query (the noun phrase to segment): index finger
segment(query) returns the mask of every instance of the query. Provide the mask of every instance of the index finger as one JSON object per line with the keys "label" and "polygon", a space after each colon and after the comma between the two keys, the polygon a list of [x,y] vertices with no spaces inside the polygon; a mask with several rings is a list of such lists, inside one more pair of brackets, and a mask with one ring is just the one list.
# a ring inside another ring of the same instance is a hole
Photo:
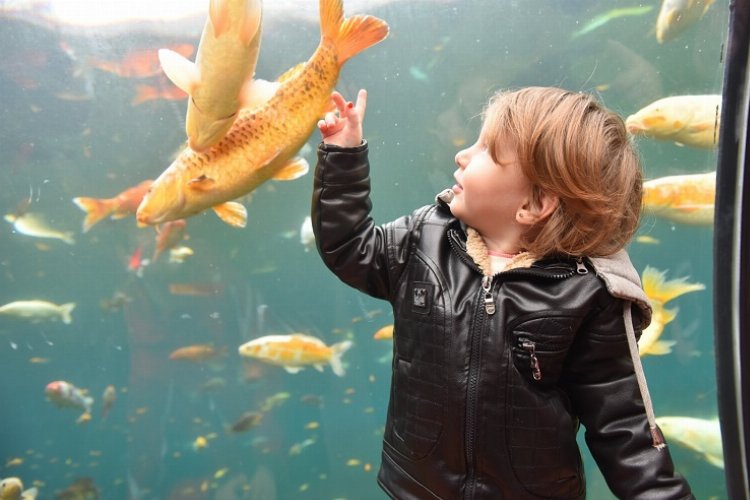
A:
{"label": "index finger", "polygon": [[340,116],[343,116],[346,108],[346,101],[342,95],[337,91],[333,91],[331,95],[331,99],[332,99],[338,111]]}

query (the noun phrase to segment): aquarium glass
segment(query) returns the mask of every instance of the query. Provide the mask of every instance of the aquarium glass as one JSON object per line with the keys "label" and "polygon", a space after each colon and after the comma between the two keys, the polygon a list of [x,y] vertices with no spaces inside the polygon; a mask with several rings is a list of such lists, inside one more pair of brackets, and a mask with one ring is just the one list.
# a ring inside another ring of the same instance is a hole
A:
{"label": "aquarium glass", "polygon": [[[268,180],[237,199],[247,210],[246,228],[231,227],[209,209],[185,219],[185,225],[137,226],[132,196],[115,197],[145,180],[156,179],[185,148],[187,97],[163,75],[156,50],[169,47],[193,61],[208,13],[209,1],[1,0],[0,5],[0,208],[7,219],[0,227],[0,306],[34,300],[33,313],[0,314],[0,363],[5,374],[0,411],[0,477],[20,477],[25,488],[38,487],[39,498],[250,499],[384,499],[376,483],[390,387],[392,340],[375,338],[376,332],[394,322],[390,305],[347,287],[325,268],[306,232],[319,136],[316,129],[299,151],[311,170],[293,180]],[[624,118],[666,96],[720,96],[729,2],[663,0],[679,9],[691,3],[705,4],[680,32],[657,41],[661,3],[581,0],[343,0],[346,15],[369,14],[385,20],[391,28],[386,40],[352,57],[342,68],[336,88],[352,101],[361,87],[370,92],[363,132],[370,146],[373,218],[385,223],[433,201],[436,193],[453,185],[454,155],[477,138],[484,103],[497,90],[542,85],[592,93]],[[685,438],[690,427],[666,435],[676,467],[688,480],[697,498],[726,499],[718,429],[712,306],[712,258],[712,224],[712,186],[683,190],[667,208],[645,210],[638,233],[628,249],[637,271],[683,287],[681,295],[657,303],[663,325],[658,345],[642,357],[657,417],[690,417],[705,426],[706,444]],[[266,0],[255,78],[272,81],[313,54],[321,38],[316,0]],[[327,345],[353,343],[341,357],[344,376],[336,376],[327,361],[292,374],[282,367],[240,357],[238,346],[262,336],[296,334],[315,337]],[[716,171],[716,148],[639,134],[635,138],[647,180]],[[584,444],[580,433],[590,499],[614,498]],[[58,380],[78,388],[83,406],[62,407],[53,395]],[[84,232],[84,199],[108,213]],[[693,201],[702,188],[711,191],[708,201]],[[700,103],[689,98],[677,107],[680,112]],[[63,304],[75,303],[67,323]]]}

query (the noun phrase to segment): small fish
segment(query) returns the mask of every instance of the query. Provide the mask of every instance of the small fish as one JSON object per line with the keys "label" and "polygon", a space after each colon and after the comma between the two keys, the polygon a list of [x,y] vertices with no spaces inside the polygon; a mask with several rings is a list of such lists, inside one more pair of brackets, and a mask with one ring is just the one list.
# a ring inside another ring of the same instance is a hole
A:
{"label": "small fish", "polygon": [[[122,78],[145,78],[158,75],[161,71],[157,49],[136,49],[128,52],[119,60],[113,61],[90,58],[88,60],[89,65],[106,72],[117,75]],[[191,57],[195,50],[192,44],[176,44],[169,47],[170,50],[178,54],[182,57]]]}
{"label": "small fish", "polygon": [[611,9],[604,13],[596,16],[586,23],[583,27],[576,31],[571,36],[572,38],[576,38],[591,32],[601,27],[615,19],[623,17],[640,16],[650,12],[653,8],[653,6],[650,5],[644,6],[620,8]]}
{"label": "small fish", "polygon": [[288,373],[297,373],[305,367],[311,365],[319,371],[323,371],[324,364],[329,364],[336,375],[344,377],[345,371],[341,359],[343,355],[352,345],[352,341],[345,341],[328,346],[318,338],[302,334],[293,334],[289,335],[269,335],[247,342],[239,347],[239,352],[241,356],[258,359],[267,363],[283,367]]}
{"label": "small fish", "polygon": [[113,385],[107,385],[102,395],[102,419],[106,419],[117,398],[117,394],[116,389]]}
{"label": "small fish", "polygon": [[288,452],[289,456],[297,456],[301,454],[304,449],[316,443],[316,440],[313,438],[308,438],[300,442],[296,443],[291,446]]}
{"label": "small fish", "polygon": [[305,63],[296,66],[281,76],[274,95],[261,105],[241,110],[232,128],[218,144],[199,154],[187,147],[154,183],[142,202],[137,213],[138,222],[151,225],[191,216],[210,208],[225,222],[235,227],[246,227],[247,212],[244,206],[232,201],[251,192],[269,179],[284,180],[296,179],[308,172],[309,164],[303,158],[293,156],[300,150],[314,130],[318,119],[331,109],[331,94],[343,64],[358,53],[384,39],[388,33],[388,25],[381,20],[370,16],[356,16],[344,18],[342,0],[320,0],[321,41],[313,56]]}
{"label": "small fish", "polygon": [[226,347],[218,349],[208,344],[197,344],[179,348],[173,351],[169,356],[169,360],[180,360],[196,362],[205,362],[226,355]]}
{"label": "small fish", "polygon": [[144,180],[142,182],[123,191],[112,198],[104,198],[100,199],[87,197],[77,197],[72,200],[80,209],[87,213],[83,223],[83,233],[87,232],[97,223],[107,217],[114,219],[121,219],[135,213],[145,194],[153,182],[152,180]]}
{"label": "small fish", "polygon": [[383,327],[376,331],[374,335],[373,334],[373,339],[378,340],[393,340],[394,326],[395,325],[391,324]]}
{"label": "small fish", "polygon": [[87,395],[87,391],[83,390],[68,382],[61,380],[48,383],[45,389],[45,394],[50,402],[61,408],[76,408],[90,414],[94,400],[92,397]]}
{"label": "small fish", "polygon": [[283,391],[275,394],[266,398],[260,406],[260,411],[267,414],[270,410],[283,404],[291,397],[291,394],[285,391]]}
{"label": "small fish", "polygon": [[716,171],[699,174],[680,175],[663,177],[643,182],[643,204],[645,211],[659,217],[672,221],[685,224],[706,226],[714,223],[714,204],[716,188]]}
{"label": "small fish", "polygon": [[0,315],[6,315],[29,320],[34,323],[46,321],[61,321],[65,324],[73,323],[71,314],[77,304],[73,302],[59,305],[43,300],[22,300],[16,301],[0,306]]}
{"label": "small fish", "polygon": [[716,147],[719,130],[719,119],[721,111],[721,95],[680,95],[659,99],[626,118],[626,126],[629,133],[636,135],[642,135],[660,140],[669,141],[698,148],[710,149]]}
{"label": "small fish", "polygon": [[131,101],[131,106],[136,106],[147,102],[156,100],[177,101],[188,99],[188,94],[167,81],[153,85],[143,85],[145,84],[136,85],[136,94]]}
{"label": "small fish", "polygon": [[261,424],[263,417],[263,413],[254,411],[249,411],[244,413],[230,426],[229,430],[234,433],[241,433],[253,429]]}
{"label": "small fish", "polygon": [[652,245],[656,245],[660,244],[660,240],[651,236],[647,235],[640,235],[636,236],[635,241],[639,243]]}
{"label": "small fish", "polygon": [[657,423],[667,440],[673,441],[686,448],[697,452],[710,464],[723,469],[724,463],[719,419],[704,419],[682,416],[664,416],[656,418]]}
{"label": "small fish", "polygon": [[194,451],[198,451],[207,448],[209,444],[207,438],[203,436],[199,436],[192,442],[192,447]]}
{"label": "small fish", "polygon": [[662,43],[675,38],[689,27],[701,19],[711,5],[716,0],[663,0],[656,24],[656,37],[658,42]]}
{"label": "small fish", "polygon": [[38,492],[37,488],[35,487],[25,490],[22,481],[17,477],[10,477],[0,480],[0,500],[33,500],[37,498]]}
{"label": "small fish", "polygon": [[75,244],[75,240],[71,231],[60,231],[50,227],[40,214],[30,213],[25,213],[21,215],[7,214],[3,218],[12,225],[17,232],[28,236],[39,238],[58,239],[70,245]]}
{"label": "small fish", "polygon": [[184,246],[177,246],[170,249],[169,258],[169,263],[180,264],[185,263],[186,259],[194,255],[194,251],[190,247]]}
{"label": "small fish", "polygon": [[128,259],[128,263],[127,267],[128,271],[135,273],[140,276],[145,265],[144,261],[143,256],[144,245],[142,244],[135,249]]}
{"label": "small fish", "polygon": [[169,292],[174,295],[179,295],[199,297],[219,295],[224,292],[224,286],[220,283],[200,282],[202,283],[171,283],[169,286]]}
{"label": "small fish", "polygon": [[159,59],[165,73],[174,84],[190,96],[187,109],[186,126],[189,147],[195,151],[203,151],[216,144],[223,138],[234,122],[240,108],[250,107],[254,101],[253,93],[257,91],[252,80],[260,49],[262,5],[261,0],[210,0],[208,19],[205,24],[194,63],[174,51],[166,49],[159,50]]}
{"label": "small fish", "polygon": [[55,500],[96,500],[100,498],[100,494],[99,490],[94,483],[93,479],[89,477],[86,477],[77,479],[69,486],[64,490],[55,492]]}
{"label": "small fish", "polygon": [[24,459],[19,457],[15,457],[6,461],[5,466],[7,468],[12,467],[16,467],[21,465],[24,463]]}
{"label": "small fish", "polygon": [[666,271],[660,271],[647,265],[642,274],[643,289],[648,297],[653,310],[651,323],[642,333],[638,343],[640,356],[651,355],[662,355],[670,353],[676,341],[659,340],[666,325],[675,319],[678,308],[669,309],[665,307],[668,302],[686,293],[703,290],[706,286],[700,283],[686,283],[687,277],[666,281],[665,277]]}
{"label": "small fish", "polygon": [[311,218],[310,216],[306,216],[301,226],[299,232],[300,238],[300,242],[303,246],[306,253],[315,246],[315,238],[312,226]]}

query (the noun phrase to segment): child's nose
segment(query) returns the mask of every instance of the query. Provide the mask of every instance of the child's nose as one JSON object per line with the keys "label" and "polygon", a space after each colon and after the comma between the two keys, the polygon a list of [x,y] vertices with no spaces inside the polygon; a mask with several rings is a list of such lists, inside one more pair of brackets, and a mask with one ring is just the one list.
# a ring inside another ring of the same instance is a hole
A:
{"label": "child's nose", "polygon": [[465,167],[467,155],[466,154],[466,150],[460,150],[455,156],[455,162],[458,167],[463,168]]}

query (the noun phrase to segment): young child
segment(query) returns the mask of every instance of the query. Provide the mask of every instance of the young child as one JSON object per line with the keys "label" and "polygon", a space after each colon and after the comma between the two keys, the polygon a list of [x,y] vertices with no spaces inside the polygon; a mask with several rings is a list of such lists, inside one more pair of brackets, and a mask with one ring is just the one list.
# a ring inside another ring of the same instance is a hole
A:
{"label": "young child", "polygon": [[529,88],[494,95],[485,110],[482,130],[476,143],[456,155],[455,186],[437,196],[436,202],[387,224],[376,226],[371,217],[369,162],[361,125],[366,105],[366,92],[360,91],[356,105],[333,93],[337,108],[317,124],[322,134],[312,204],[312,219],[318,250],[327,266],[345,283],[392,304],[395,324],[392,385],[378,483],[394,499],[584,499],[585,477],[575,435],[582,423],[586,441],[611,490],[621,499],[694,499],[688,484],[676,472],[655,421],[637,350],[636,338],[650,320],[651,311],[635,270],[623,248],[637,228],[640,213],[642,177],[638,158],[630,143],[622,120],[588,95],[554,88]]}

